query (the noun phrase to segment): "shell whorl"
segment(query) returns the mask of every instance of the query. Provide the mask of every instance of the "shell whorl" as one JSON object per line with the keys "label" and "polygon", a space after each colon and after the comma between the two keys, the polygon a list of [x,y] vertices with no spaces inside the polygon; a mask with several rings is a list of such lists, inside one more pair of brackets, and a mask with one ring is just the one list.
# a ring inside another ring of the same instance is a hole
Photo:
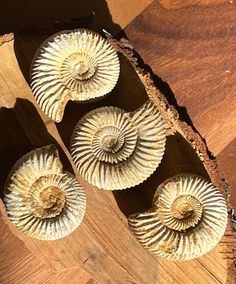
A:
{"label": "shell whorl", "polygon": [[97,33],[84,29],[72,31],[64,31],[49,38],[37,51],[32,63],[31,74],[31,87],[34,95],[41,109],[53,120],[57,122],[61,121],[63,116],[64,110],[68,100],[87,101],[104,96],[112,90],[116,84],[119,76],[120,67],[118,57],[116,52],[109,42]]}
{"label": "shell whorl", "polygon": [[5,185],[4,196],[4,201],[7,214],[10,220],[19,230],[33,238],[44,240],[52,240],[61,238],[66,236],[76,229],[82,221],[85,213],[86,201],[85,194],[79,183],[73,175],[67,172],[63,172],[61,163],[59,159],[58,153],[55,147],[51,145],[43,147],[30,152],[21,158],[14,166],[9,175]]}
{"label": "shell whorl", "polygon": [[219,189],[215,188],[212,184],[201,177],[195,175],[188,174],[184,175],[178,175],[168,179],[160,185],[158,187],[153,200],[153,207],[145,212],[136,214],[129,216],[129,227],[139,241],[146,249],[155,254],[171,260],[188,260],[199,257],[208,252],[219,242],[224,233],[227,223],[227,208],[224,198]]}
{"label": "shell whorl", "polygon": [[163,119],[161,114],[152,102],[148,101],[139,109],[133,113],[127,113],[119,108],[111,107],[104,107],[96,109],[85,115],[77,124],[72,135],[71,148],[72,157],[81,175],[90,183],[99,188],[111,190],[128,188],[136,185],[147,179],[155,170],[158,166],[163,156],[165,148],[165,131]]}

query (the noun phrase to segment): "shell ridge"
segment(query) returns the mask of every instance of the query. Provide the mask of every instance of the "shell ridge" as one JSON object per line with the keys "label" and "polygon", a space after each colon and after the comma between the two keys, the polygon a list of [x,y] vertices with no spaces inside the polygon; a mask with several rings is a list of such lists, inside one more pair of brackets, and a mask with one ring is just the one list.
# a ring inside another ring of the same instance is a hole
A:
{"label": "shell ridge", "polygon": [[[153,253],[171,260],[189,260],[200,256],[211,250],[220,240],[224,233],[227,223],[227,209],[225,201],[221,192],[210,183],[204,179],[198,176],[190,174],[178,175],[168,179],[159,185],[153,199],[154,207],[144,213],[132,215],[128,218],[129,227],[139,242],[148,250]],[[160,239],[160,233],[161,227],[163,234]]]}
{"label": "shell ridge", "polygon": [[[28,153],[15,163],[8,177],[4,191],[4,201],[7,214],[11,222],[20,230],[31,237],[44,240],[44,239],[51,240],[63,237],[75,230],[81,223],[86,209],[85,205],[86,199],[82,188],[73,175],[67,172],[63,172],[62,165],[60,161],[57,149],[52,145],[36,149]],[[70,225],[70,230],[63,231],[64,225],[62,219],[66,211],[70,211],[68,221]],[[20,186],[24,186],[23,191],[17,184],[21,181]],[[76,195],[77,201],[73,202]],[[68,190],[70,194],[66,194]]]}

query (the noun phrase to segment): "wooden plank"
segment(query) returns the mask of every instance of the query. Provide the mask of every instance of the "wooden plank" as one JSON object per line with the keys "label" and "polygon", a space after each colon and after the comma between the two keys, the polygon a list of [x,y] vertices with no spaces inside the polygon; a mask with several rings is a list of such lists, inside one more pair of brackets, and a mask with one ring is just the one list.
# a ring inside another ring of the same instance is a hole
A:
{"label": "wooden plank", "polygon": [[[117,205],[114,196],[111,192],[97,191],[83,181],[78,177],[85,188],[88,200],[87,212],[83,224],[76,231],[66,238],[61,240],[50,242],[35,241],[24,236],[18,232],[9,224],[11,229],[26,245],[33,253],[40,257],[52,267],[55,269],[60,270],[70,266],[81,265],[96,281],[103,283],[129,283],[155,283],[160,280],[161,283],[191,283],[192,279],[204,279],[209,283],[215,283],[215,279],[203,266],[198,263],[193,266],[189,263],[179,263],[169,262],[153,256],[143,249],[129,232],[126,218]],[[19,96],[23,95],[30,101],[34,101],[29,88],[23,78],[19,68],[14,69],[11,67],[17,65],[12,43],[8,43],[0,47],[5,50],[0,54],[5,55],[2,59],[0,63],[6,65],[5,69],[1,68],[12,80],[2,82],[1,89],[2,93],[9,94],[9,101],[11,105],[16,96],[15,86],[21,85]],[[21,131],[31,136],[32,134],[28,122],[33,123],[40,120],[36,113],[30,116],[27,111],[19,113],[18,105],[20,101],[18,99],[14,109],[9,109],[8,112],[16,112],[22,115],[17,117],[23,125]],[[213,254],[212,259],[220,259],[223,272],[222,279],[226,279],[228,264],[227,259],[223,259],[223,255],[214,250],[209,254]],[[49,130],[56,140],[58,137],[52,122],[45,123],[50,126]],[[185,267],[191,268],[197,266],[201,268],[190,272],[194,275],[186,275]],[[34,128],[35,136],[41,137],[41,133]],[[27,110],[27,105],[21,103],[22,110]],[[5,79],[4,72],[0,76]],[[0,109],[6,113],[7,109]],[[7,104],[5,95],[4,104]],[[34,112],[31,105],[30,110]],[[3,135],[7,136],[7,132]]]}
{"label": "wooden plank", "polygon": [[34,255],[25,247],[24,243],[17,238],[15,236],[10,230],[9,227],[3,219],[0,213],[0,222],[1,230],[0,239],[1,243],[0,250],[0,283],[16,284],[41,283],[77,283],[96,284],[95,280],[82,268],[73,268],[59,273],[49,269],[46,264],[42,261],[40,257]]}
{"label": "wooden plank", "polygon": [[[122,213],[117,207],[107,206],[105,200],[110,199],[114,199],[112,192],[104,192],[96,191],[89,185],[82,181],[81,182],[86,189],[87,199],[88,200],[86,217],[80,228],[79,228],[67,238],[51,242],[46,242],[33,240],[16,231],[10,223],[10,228],[18,237],[24,241],[26,245],[33,253],[38,255],[53,268],[59,270],[80,264],[93,275],[93,278],[103,283],[108,280],[124,283],[127,281],[143,283],[145,278],[153,282],[159,275],[163,275],[167,273],[165,266],[158,266],[158,261],[143,250],[128,230],[127,223]],[[5,141],[10,140],[20,141],[25,137],[38,137],[39,140],[35,139],[29,141],[29,145],[39,146],[39,143],[49,142],[41,121],[31,104],[27,102],[18,100],[14,109],[8,109],[2,108],[3,119],[8,112],[8,126],[4,132]],[[16,59],[13,50],[13,42],[2,45],[2,48],[0,64],[5,68],[0,68],[1,72],[6,72],[7,76],[14,79],[9,81],[3,80],[1,86],[1,93],[9,95],[3,96],[5,105],[8,97],[11,105],[19,93],[15,90],[16,86],[21,86],[19,96],[34,101],[29,88],[23,78],[19,68],[13,69],[12,67],[17,65]],[[150,261],[155,268],[151,274],[147,274]],[[51,127],[51,133],[54,137],[58,138],[54,128]],[[9,136],[7,131],[11,122],[12,131]],[[30,130],[29,124],[41,126]],[[13,157],[9,164],[3,163],[8,168],[13,162]],[[170,274],[170,279],[174,280],[174,276]],[[17,128],[20,133],[16,136],[16,130]],[[17,122],[23,126],[18,128]],[[18,150],[25,151],[20,146]],[[4,73],[1,73],[1,77],[4,78]],[[5,122],[1,120],[3,127]],[[54,125],[51,122],[46,125]],[[45,139],[41,141],[41,137],[45,137]],[[184,273],[181,277],[185,278]]]}

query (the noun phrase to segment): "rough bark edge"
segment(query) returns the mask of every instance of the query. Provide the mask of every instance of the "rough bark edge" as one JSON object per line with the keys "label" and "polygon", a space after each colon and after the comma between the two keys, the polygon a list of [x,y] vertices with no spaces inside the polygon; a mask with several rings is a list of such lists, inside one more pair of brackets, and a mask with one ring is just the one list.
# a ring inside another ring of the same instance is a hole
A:
{"label": "rough bark edge", "polygon": [[214,185],[220,188],[223,192],[218,172],[216,160],[214,157],[209,157],[208,153],[209,151],[206,144],[201,136],[196,132],[185,121],[181,121],[179,114],[175,107],[168,102],[164,94],[161,93],[156,87],[154,83],[150,73],[143,69],[138,63],[138,58],[135,57],[133,50],[130,43],[126,40],[121,39],[120,41],[110,38],[109,40],[117,51],[123,53],[132,65],[138,75],[144,86],[147,92],[148,97],[155,103],[160,110],[164,116],[165,120],[169,120],[169,133],[179,131],[184,137],[191,145],[196,152],[198,156],[203,163],[208,173],[210,178]]}

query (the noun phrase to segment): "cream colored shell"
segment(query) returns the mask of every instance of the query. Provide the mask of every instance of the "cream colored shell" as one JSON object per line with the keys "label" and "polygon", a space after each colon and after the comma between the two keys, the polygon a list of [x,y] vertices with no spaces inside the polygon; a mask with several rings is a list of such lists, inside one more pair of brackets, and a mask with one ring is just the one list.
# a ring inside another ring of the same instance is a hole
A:
{"label": "cream colored shell", "polygon": [[20,159],[15,165],[10,173],[5,186],[4,195],[4,201],[8,217],[15,226],[24,233],[34,238],[44,240],[55,240],[67,236],[79,226],[85,214],[86,200],[84,192],[76,178],[71,174],[62,170],[62,165],[59,159],[58,153],[55,147],[51,145],[31,151]]}
{"label": "cream colored shell", "polygon": [[31,88],[36,99],[42,110],[53,120],[57,122],[61,122],[64,112],[68,100],[77,101],[87,101],[98,98],[107,94],[113,89],[117,82],[120,69],[119,60],[116,52],[108,41],[96,33],[85,29],[81,29],[73,31],[65,31],[51,37],[41,46],[36,54],[32,64],[31,73]]}
{"label": "cream colored shell", "polygon": [[160,185],[158,187],[153,200],[153,207],[149,210],[142,213],[131,215],[129,218],[129,224],[130,228],[138,240],[146,249],[155,254],[171,260],[188,260],[199,257],[208,252],[219,242],[225,231],[227,223],[227,210],[224,198],[220,191],[209,182],[198,176],[197,175],[178,175],[168,179]]}
{"label": "cream colored shell", "polygon": [[121,109],[114,107],[104,107],[96,109],[88,113],[78,122],[72,135],[71,150],[72,157],[81,175],[91,184],[99,188],[110,190],[123,189],[131,187],[141,183],[149,177],[157,168],[164,154],[166,137],[165,136],[165,130],[162,116],[155,105],[149,100],[139,109],[133,113],[128,113]]}

